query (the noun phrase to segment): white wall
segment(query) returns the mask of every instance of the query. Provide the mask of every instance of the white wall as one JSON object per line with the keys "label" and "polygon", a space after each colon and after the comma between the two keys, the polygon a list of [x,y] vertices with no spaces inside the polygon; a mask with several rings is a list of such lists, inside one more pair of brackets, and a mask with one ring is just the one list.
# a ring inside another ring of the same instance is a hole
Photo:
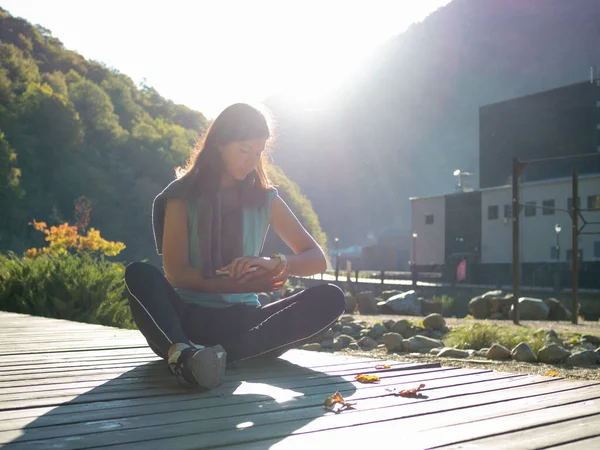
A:
{"label": "white wall", "polygon": [[[411,199],[411,223],[412,231],[417,233],[416,246],[416,265],[426,265],[443,264],[445,260],[445,200],[443,196]],[[428,215],[433,215],[433,224],[425,224],[425,217]],[[411,246],[411,256],[412,254],[412,244]]]}
{"label": "white wall", "polygon": [[[560,224],[562,228],[559,239],[561,261],[566,262],[566,251],[572,249],[571,220],[570,215],[563,211],[557,211],[552,215],[544,215],[541,208],[536,208],[536,216],[526,217],[524,207],[520,216],[520,238],[521,262],[553,262],[557,260],[551,257],[551,247],[556,246],[555,224]],[[501,187],[482,190],[482,263],[512,263],[512,219],[504,220],[504,205],[511,205],[511,187]],[[520,195],[521,204],[534,200],[537,206],[541,207],[543,200],[554,200],[556,208],[567,209],[567,203],[572,191],[571,179],[542,183],[521,184]],[[600,195],[600,176],[590,177],[581,177],[579,184],[580,208],[587,208],[587,196],[592,195]],[[596,235],[580,235],[578,248],[583,249],[583,261],[599,260],[594,258],[594,242],[600,241],[600,234]],[[581,212],[587,222],[600,222],[600,212]],[[488,220],[488,209],[490,205],[499,205],[499,218],[495,220]],[[587,225],[583,231],[600,231],[600,225]]]}

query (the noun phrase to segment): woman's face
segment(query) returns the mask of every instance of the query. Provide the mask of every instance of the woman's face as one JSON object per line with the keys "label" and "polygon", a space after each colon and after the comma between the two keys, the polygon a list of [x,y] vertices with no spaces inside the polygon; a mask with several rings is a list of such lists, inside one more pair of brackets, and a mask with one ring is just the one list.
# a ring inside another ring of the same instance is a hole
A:
{"label": "woman's face", "polygon": [[221,156],[224,164],[225,174],[227,178],[240,181],[245,179],[256,168],[259,163],[266,144],[266,139],[259,138],[242,141],[235,141],[220,148]]}

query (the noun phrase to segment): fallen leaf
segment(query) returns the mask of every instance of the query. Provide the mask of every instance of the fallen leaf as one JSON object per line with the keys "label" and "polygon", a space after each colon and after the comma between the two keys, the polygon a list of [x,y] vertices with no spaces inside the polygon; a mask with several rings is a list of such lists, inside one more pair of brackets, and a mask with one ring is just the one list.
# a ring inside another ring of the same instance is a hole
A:
{"label": "fallen leaf", "polygon": [[324,402],[324,406],[331,411],[338,412],[344,409],[353,409],[354,403],[346,402],[342,395],[338,391],[332,395],[326,398]]}
{"label": "fallen leaf", "polygon": [[547,371],[546,374],[548,376],[557,376],[559,375],[558,372],[554,371]]}
{"label": "fallen leaf", "polygon": [[402,390],[390,389],[385,389],[390,392],[390,395],[405,397],[415,396],[417,393],[419,391],[425,387],[425,386],[426,385],[421,383],[419,386],[411,389]]}
{"label": "fallen leaf", "polygon": [[380,380],[379,376],[373,375],[360,374],[355,377],[355,380],[360,382],[363,383],[372,383],[379,382]]}
{"label": "fallen leaf", "polygon": [[379,364],[374,367],[377,369],[390,369],[391,367],[390,365],[384,364],[386,365],[382,364]]}

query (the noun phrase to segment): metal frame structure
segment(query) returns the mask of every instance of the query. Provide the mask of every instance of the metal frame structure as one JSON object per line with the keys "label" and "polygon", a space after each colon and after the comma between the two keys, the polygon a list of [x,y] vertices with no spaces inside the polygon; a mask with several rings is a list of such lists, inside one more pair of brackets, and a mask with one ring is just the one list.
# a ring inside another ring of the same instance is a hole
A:
{"label": "metal frame structure", "polygon": [[[598,154],[583,154],[581,155],[567,156],[521,161],[517,158],[513,157],[512,170],[512,214],[513,228],[512,232],[513,248],[513,305],[514,311],[513,322],[519,325],[519,307],[518,300],[520,296],[520,267],[519,216],[523,205],[519,199],[519,177],[527,166],[533,164],[547,162],[598,157]],[[571,216],[572,224],[572,254],[571,259],[572,281],[572,323],[577,325],[579,308],[578,295],[578,264],[579,256],[578,237],[583,234],[600,234],[600,232],[582,232],[586,225],[600,224],[600,222],[587,222],[580,212],[599,211],[598,209],[582,209],[578,203],[579,191],[579,181],[578,172],[575,168],[572,175],[572,204],[570,210],[558,208],[553,209],[566,212]],[[582,222],[581,228],[579,224],[579,218]]]}

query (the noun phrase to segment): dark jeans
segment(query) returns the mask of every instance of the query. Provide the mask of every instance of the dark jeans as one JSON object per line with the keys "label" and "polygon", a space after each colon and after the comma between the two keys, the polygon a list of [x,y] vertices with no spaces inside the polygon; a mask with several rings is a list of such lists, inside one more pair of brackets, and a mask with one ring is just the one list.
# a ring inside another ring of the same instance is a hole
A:
{"label": "dark jeans", "polygon": [[145,263],[135,262],[128,265],[125,272],[125,279],[129,294],[129,302],[133,317],[139,329],[157,355],[166,358],[169,347],[174,343],[192,343],[208,346],[220,344],[225,348],[230,363],[258,356],[276,356],[288,349],[303,345],[333,325],[345,309],[345,296],[337,286],[326,284],[306,289],[289,297],[267,305],[258,307],[244,304],[237,304],[223,308],[209,308],[184,302],[157,268]]}

